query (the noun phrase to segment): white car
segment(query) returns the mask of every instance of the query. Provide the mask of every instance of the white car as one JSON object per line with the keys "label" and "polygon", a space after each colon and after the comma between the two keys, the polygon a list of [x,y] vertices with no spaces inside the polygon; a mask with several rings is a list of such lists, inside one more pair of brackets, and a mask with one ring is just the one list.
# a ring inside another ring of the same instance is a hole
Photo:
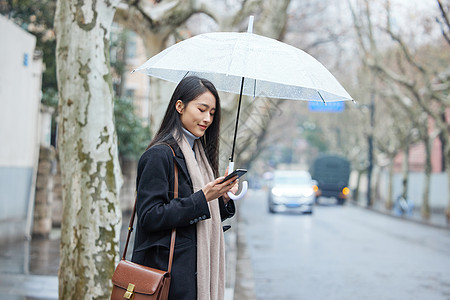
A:
{"label": "white car", "polygon": [[315,198],[314,183],[309,172],[296,170],[276,170],[274,173],[268,197],[269,212],[274,213],[279,212],[294,211],[312,214]]}

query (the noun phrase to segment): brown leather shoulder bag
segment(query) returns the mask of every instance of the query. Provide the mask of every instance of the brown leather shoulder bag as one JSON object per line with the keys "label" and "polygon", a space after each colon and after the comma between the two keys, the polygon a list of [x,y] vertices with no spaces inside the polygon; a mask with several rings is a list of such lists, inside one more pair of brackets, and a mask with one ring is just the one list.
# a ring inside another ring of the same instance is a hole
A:
{"label": "brown leather shoulder bag", "polygon": [[[157,269],[140,265],[126,260],[126,254],[131,233],[133,230],[133,225],[136,212],[136,203],[135,203],[129,225],[127,238],[122,258],[115,270],[112,279],[113,287],[111,296],[111,300],[121,300],[125,299],[144,300],[164,300],[168,299],[169,290],[171,278],[171,272],[176,234],[176,228],[172,229],[168,269],[167,271]],[[178,198],[178,168],[174,161],[174,198]],[[175,154],[171,146],[172,153]]]}

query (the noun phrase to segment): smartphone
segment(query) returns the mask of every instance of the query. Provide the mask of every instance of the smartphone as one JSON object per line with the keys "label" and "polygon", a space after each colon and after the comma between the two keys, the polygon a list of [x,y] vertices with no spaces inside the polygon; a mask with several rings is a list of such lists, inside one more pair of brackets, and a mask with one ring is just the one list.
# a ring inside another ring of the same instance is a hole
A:
{"label": "smartphone", "polygon": [[220,183],[222,183],[232,178],[233,177],[237,176],[237,178],[238,178],[245,174],[248,171],[245,169],[236,169],[236,170],[231,173],[232,174],[227,175],[223,181]]}

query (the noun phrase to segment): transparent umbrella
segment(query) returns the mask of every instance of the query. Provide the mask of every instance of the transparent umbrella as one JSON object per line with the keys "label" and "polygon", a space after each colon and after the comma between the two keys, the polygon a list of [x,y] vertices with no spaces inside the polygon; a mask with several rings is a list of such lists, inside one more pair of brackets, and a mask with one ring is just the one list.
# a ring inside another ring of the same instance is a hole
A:
{"label": "transparent umbrella", "polygon": [[239,101],[229,171],[234,169],[234,154],[242,95],[246,95],[256,97],[260,96],[283,99],[329,102],[353,100],[351,97],[336,79],[323,65],[310,55],[299,49],[279,41],[252,33],[253,19],[251,16],[247,32],[217,32],[198,35],[180,42],[162,51],[134,70],[155,77],[177,83],[182,80],[185,76],[194,75],[210,80],[218,90],[239,94]]}

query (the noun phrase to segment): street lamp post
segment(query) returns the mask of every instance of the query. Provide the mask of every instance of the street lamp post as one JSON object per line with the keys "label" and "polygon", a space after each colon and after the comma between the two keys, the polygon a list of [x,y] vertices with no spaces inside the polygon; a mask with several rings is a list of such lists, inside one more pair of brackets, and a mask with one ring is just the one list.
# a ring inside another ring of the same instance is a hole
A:
{"label": "street lamp post", "polygon": [[367,207],[371,207],[373,203],[372,200],[372,193],[371,184],[373,165],[373,147],[374,125],[374,109],[375,111],[374,97],[375,93],[373,91],[371,94],[371,101],[369,105],[368,105],[370,116],[370,132],[368,136],[368,159],[369,163],[368,167],[367,184],[368,184],[367,189]]}

